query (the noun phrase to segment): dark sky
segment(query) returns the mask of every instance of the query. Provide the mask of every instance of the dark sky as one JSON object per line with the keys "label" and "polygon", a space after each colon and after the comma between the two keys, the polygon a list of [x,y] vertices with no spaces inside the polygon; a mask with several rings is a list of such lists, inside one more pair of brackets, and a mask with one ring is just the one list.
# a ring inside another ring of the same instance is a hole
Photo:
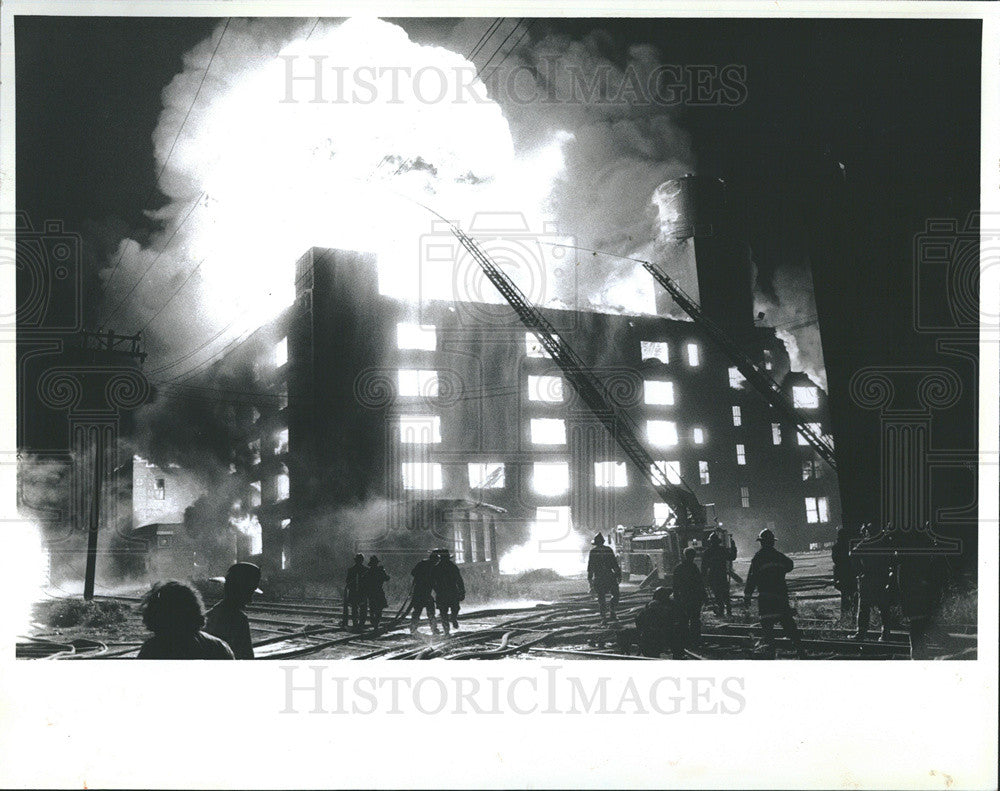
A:
{"label": "dark sky", "polygon": [[[946,365],[960,375],[966,395],[958,406],[937,416],[935,443],[942,447],[971,447],[974,442],[976,375],[973,362],[935,351],[936,337],[913,331],[914,238],[929,218],[952,217],[962,221],[979,206],[980,23],[976,20],[539,20],[530,33],[534,39],[552,30],[580,36],[599,28],[609,59],[623,61],[627,45],[645,42],[657,46],[668,64],[746,64],[748,100],[738,107],[687,107],[679,120],[692,135],[701,174],[725,178],[746,197],[755,252],[765,278],[788,250],[820,240],[832,228],[846,228],[843,247],[831,261],[813,260],[830,391],[837,407],[840,450],[859,480],[877,473],[877,416],[850,406],[847,388],[851,373],[865,366],[892,363]],[[216,19],[18,18],[15,22],[17,53],[17,204],[39,227],[43,219],[61,218],[69,230],[83,234],[90,275],[129,228],[140,237],[147,223],[140,212],[158,201],[150,137],[160,112],[159,92],[180,69],[183,52],[212,32]],[[831,194],[824,168],[823,152],[847,166],[846,191],[827,222]],[[956,475],[941,484],[949,501],[968,501],[969,476]],[[427,23],[396,20],[422,37]]]}

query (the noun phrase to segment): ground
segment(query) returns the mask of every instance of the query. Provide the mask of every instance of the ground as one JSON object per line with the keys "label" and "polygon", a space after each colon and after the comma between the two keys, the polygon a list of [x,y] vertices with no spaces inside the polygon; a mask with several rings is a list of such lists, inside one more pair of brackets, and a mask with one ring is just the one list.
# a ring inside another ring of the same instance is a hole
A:
{"label": "ground", "polygon": [[[407,621],[392,622],[402,602],[391,602],[384,618],[392,627],[379,633],[356,634],[342,629],[335,585],[309,584],[302,599],[256,600],[249,612],[258,657],[308,656],[328,659],[373,657],[410,658],[435,656],[497,658],[501,657],[542,658],[560,654],[565,658],[603,658],[620,654],[635,612],[650,598],[637,579],[622,585],[621,620],[609,628],[601,626],[584,577],[563,577],[543,571],[518,578],[502,578],[495,592],[502,597],[485,600],[470,597],[463,605],[460,629],[448,641],[432,637],[425,621],[416,637],[410,634]],[[143,589],[123,589],[85,605],[77,599],[53,597],[36,604],[31,640],[19,643],[19,656],[131,657],[148,634],[139,617],[137,603]],[[839,598],[830,581],[832,570],[829,551],[791,554],[796,565],[789,578],[796,621],[815,645],[812,654],[818,658],[888,658],[906,655],[905,635],[897,632],[894,644],[852,645],[845,639],[851,624],[840,621]],[[707,606],[703,617],[705,637],[699,658],[750,658],[757,649],[756,606],[742,608],[742,587],[733,582],[733,616],[717,618]],[[947,650],[969,657],[975,651],[974,603],[970,606],[951,605],[946,614],[946,629],[959,643]],[[733,564],[736,573],[745,578],[750,559],[744,558]],[[214,590],[206,590],[207,603],[212,604]],[[779,641],[779,657],[789,652]],[[873,615],[873,628],[879,627],[877,614]]]}

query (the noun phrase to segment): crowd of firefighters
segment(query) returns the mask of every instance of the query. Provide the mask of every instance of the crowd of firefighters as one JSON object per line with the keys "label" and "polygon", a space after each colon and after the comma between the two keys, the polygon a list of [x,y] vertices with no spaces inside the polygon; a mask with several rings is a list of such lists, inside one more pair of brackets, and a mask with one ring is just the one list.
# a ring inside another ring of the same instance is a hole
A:
{"label": "crowd of firefighters", "polygon": [[[672,587],[661,586],[654,591],[651,600],[636,617],[634,635],[643,656],[656,657],[668,652],[674,659],[681,659],[700,642],[702,611],[711,590],[714,611],[719,617],[732,614],[729,578],[731,561],[735,559],[735,544],[725,548],[721,532],[712,532],[707,539],[700,569],[697,563],[698,549],[693,546],[685,547],[681,561],[672,571]],[[767,654],[775,656],[774,625],[780,623],[800,658],[805,658],[805,650],[793,617],[785,577],[794,566],[793,560],[775,549],[775,535],[766,528],[757,536],[762,548],[752,558],[744,589],[744,604],[749,606],[753,593],[757,591],[763,646]],[[594,539],[588,562],[588,580],[598,600],[602,621],[617,620],[616,610],[622,573],[618,560],[599,533]]]}
{"label": "crowd of firefighters", "polygon": [[928,638],[947,639],[937,622],[946,587],[953,582],[947,558],[957,552],[957,547],[935,535],[929,522],[920,530],[895,530],[890,523],[879,531],[870,522],[855,530],[848,527],[840,528],[832,552],[834,585],[840,593],[842,617],[855,623],[854,639],[863,640],[868,636],[873,608],[879,612],[882,641],[890,640],[897,615],[907,623],[912,659],[928,658]]}
{"label": "crowd of firefighters", "polygon": [[[946,638],[936,621],[949,577],[946,548],[938,541],[928,523],[923,530],[893,531],[891,525],[877,532],[870,523],[856,530],[842,527],[832,548],[833,582],[841,596],[841,619],[856,626],[851,638],[860,641],[868,639],[872,610],[879,610],[882,642],[891,640],[896,611],[906,621],[912,659],[928,658],[929,637]],[[729,564],[735,557],[735,547],[725,550],[719,533],[709,535],[700,570],[696,561],[698,550],[690,546],[683,551],[683,559],[673,570],[671,587],[658,587],[636,619],[635,638],[644,656],[657,657],[669,652],[674,658],[683,658],[701,639],[701,612],[711,590],[716,615],[730,615]],[[756,590],[764,655],[775,656],[774,626],[779,623],[800,658],[807,656],[790,604],[786,576],[794,567],[793,561],[775,548],[775,533],[765,528],[756,539],[761,545],[751,561],[743,593],[743,604],[748,607]],[[614,554],[599,533],[595,538],[588,565],[588,577],[605,623],[607,618],[606,600],[610,598],[610,618],[614,620],[622,571]]]}
{"label": "crowd of firefighters", "polygon": [[[434,549],[412,569],[411,632],[415,633],[422,615],[425,610],[433,634],[440,634],[438,619],[446,636],[453,629],[459,628],[458,616],[461,602],[465,599],[465,586],[459,567],[453,562],[449,549]],[[357,554],[352,568],[348,571],[344,593],[343,628],[348,628],[349,614],[352,628],[358,632],[364,629],[367,616],[373,629],[379,628],[383,611],[387,605],[383,584],[390,578],[374,555],[366,568],[363,555]],[[440,617],[435,617],[435,609]]]}
{"label": "crowd of firefighters", "polygon": [[[854,640],[867,639],[873,608],[879,611],[883,641],[891,640],[894,614],[897,609],[907,624],[912,658],[927,658],[929,636],[943,637],[935,619],[948,578],[945,550],[928,527],[920,531],[874,530],[869,523],[856,531],[842,527],[832,548],[833,584],[841,593],[842,617],[855,623]],[[246,607],[259,590],[261,570],[252,563],[235,563],[226,574],[222,600],[206,613],[197,590],[187,583],[173,581],[155,584],[142,603],[143,621],[154,635],[142,645],[138,658],[254,658]],[[736,545],[727,546],[720,530],[708,535],[698,564],[699,548],[688,546],[671,574],[671,587],[659,586],[635,619],[635,629],[615,628],[624,644],[635,642],[643,656],[685,658],[700,642],[702,610],[710,598],[716,616],[732,616],[730,580]],[[767,528],[756,537],[760,547],[751,560],[743,591],[743,604],[748,608],[756,592],[763,654],[775,657],[774,626],[779,623],[800,658],[807,656],[790,602],[786,576],[794,567],[793,561],[775,548],[776,536]],[[466,593],[463,578],[448,549],[435,549],[411,569],[410,629],[414,634],[425,611],[433,634],[448,634],[459,626],[458,614]],[[343,598],[342,628],[361,632],[367,624],[378,630],[387,602],[384,585],[390,578],[376,556],[357,555],[347,573]],[[587,576],[591,592],[597,599],[602,625],[617,621],[622,569],[614,552],[598,532],[588,557]]]}

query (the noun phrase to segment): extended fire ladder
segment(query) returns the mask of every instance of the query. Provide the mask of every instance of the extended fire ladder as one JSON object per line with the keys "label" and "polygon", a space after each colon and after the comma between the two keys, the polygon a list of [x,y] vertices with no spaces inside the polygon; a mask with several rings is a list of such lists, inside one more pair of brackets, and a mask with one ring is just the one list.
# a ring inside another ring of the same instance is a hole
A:
{"label": "extended fire ladder", "polygon": [[815,451],[832,469],[837,470],[836,458],[831,444],[803,420],[778,383],[737,345],[724,330],[704,315],[700,307],[667,275],[655,265],[643,260],[642,265],[671,296],[674,300],[709,336],[724,352],[743,376],[768,402],[781,416],[794,423],[798,431]]}
{"label": "extended fire ladder", "polygon": [[690,490],[677,485],[667,479],[667,471],[657,464],[638,439],[636,423],[609,395],[605,386],[560,336],[555,329],[535,307],[531,305],[521,291],[481,248],[477,242],[469,237],[456,225],[449,221],[450,230],[481,267],[486,275],[555,362],[587,406],[610,433],[625,453],[666,504],[674,510],[678,525],[703,525],[707,522],[705,509]]}

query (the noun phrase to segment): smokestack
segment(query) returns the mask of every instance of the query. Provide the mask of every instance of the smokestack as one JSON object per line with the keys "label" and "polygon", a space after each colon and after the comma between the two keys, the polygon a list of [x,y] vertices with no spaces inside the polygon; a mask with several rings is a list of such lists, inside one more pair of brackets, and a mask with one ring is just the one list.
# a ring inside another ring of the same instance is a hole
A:
{"label": "smokestack", "polygon": [[[730,193],[724,180],[688,175],[666,182],[657,188],[656,202],[660,205],[662,234],[667,242],[679,243],[692,240],[698,288],[698,300],[705,315],[738,338],[748,336],[753,330],[753,287],[749,245],[740,232]],[[658,304],[658,313],[668,313],[667,306]],[[657,300],[670,299],[666,294],[658,293]]]}

